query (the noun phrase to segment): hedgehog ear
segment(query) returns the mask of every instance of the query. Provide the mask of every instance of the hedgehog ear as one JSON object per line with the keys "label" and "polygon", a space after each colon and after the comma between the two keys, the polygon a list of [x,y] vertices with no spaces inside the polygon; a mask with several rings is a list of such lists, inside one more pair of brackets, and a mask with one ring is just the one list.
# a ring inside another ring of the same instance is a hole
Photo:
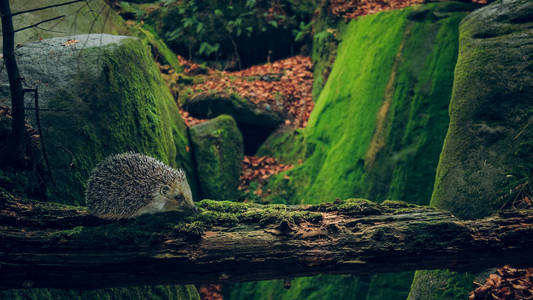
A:
{"label": "hedgehog ear", "polygon": [[170,191],[170,187],[167,185],[163,185],[160,189],[160,193],[163,195],[167,195]]}

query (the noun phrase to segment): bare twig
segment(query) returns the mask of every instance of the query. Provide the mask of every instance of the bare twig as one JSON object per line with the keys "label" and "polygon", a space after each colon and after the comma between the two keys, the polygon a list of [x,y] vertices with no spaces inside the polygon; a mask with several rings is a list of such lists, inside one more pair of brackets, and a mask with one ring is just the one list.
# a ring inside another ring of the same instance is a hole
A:
{"label": "bare twig", "polygon": [[14,33],[25,30],[31,28],[36,27],[41,24],[55,20],[60,19],[65,17],[67,15],[63,15],[48,19],[47,19],[31,25],[17,29],[14,32]]}
{"label": "bare twig", "polygon": [[87,0],[75,0],[67,2],[51,5],[38,8],[21,11],[14,13],[11,14],[12,17],[18,15],[26,13],[48,9],[50,8],[63,6],[72,4],[74,3],[86,1]]}
{"label": "bare twig", "polygon": [[53,178],[50,166],[48,157],[45,146],[43,132],[42,134],[42,129],[40,121],[39,111],[38,96],[38,87],[34,88],[36,89],[24,89],[24,92],[33,92],[34,94],[35,106],[35,116],[39,134],[39,140],[40,140],[43,157],[46,165],[48,175],[53,185],[54,183],[55,186],[55,182]]}

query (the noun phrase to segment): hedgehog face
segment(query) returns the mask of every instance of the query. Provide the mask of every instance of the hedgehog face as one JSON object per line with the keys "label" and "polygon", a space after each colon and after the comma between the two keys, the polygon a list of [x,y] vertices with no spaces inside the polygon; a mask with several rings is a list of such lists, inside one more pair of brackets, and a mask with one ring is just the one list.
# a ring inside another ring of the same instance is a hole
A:
{"label": "hedgehog face", "polygon": [[197,210],[192,199],[192,194],[189,185],[185,182],[176,181],[168,185],[161,185],[159,191],[160,196],[164,201],[162,208],[163,211],[167,211],[174,210],[182,211]]}

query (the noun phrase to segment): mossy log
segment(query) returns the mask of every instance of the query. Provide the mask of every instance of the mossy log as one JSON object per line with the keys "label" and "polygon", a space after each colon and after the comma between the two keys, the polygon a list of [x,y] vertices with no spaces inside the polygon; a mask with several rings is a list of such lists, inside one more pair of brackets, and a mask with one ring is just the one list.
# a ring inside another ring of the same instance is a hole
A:
{"label": "mossy log", "polygon": [[455,270],[470,270],[506,264],[524,265],[533,263],[533,210],[505,211],[485,219],[462,221],[445,211],[393,201],[376,204],[367,200],[351,199],[327,204],[299,206],[264,205],[205,200],[199,202],[200,212],[192,217],[172,212],[117,221],[102,220],[92,216],[83,208],[21,199],[0,190],[0,288],[42,287],[67,288],[97,288],[155,284],[226,282],[296,277],[321,273],[340,274],[368,274],[423,269],[448,268]]}

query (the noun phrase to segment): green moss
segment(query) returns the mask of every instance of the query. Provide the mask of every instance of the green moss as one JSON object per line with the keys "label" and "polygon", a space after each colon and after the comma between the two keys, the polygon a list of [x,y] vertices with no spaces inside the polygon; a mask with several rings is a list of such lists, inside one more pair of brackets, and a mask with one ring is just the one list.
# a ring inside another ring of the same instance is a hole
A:
{"label": "green moss", "polygon": [[[457,51],[458,24],[465,12],[447,12],[461,8],[467,11],[471,6],[453,3],[427,5],[420,7],[440,16],[436,19],[430,18],[414,21],[407,19],[413,8],[381,13],[364,17],[352,22],[344,29],[336,60],[328,82],[323,90],[302,136],[297,139],[286,133],[273,135],[259,151],[288,161],[290,157],[304,158],[303,164],[272,178],[266,187],[273,191],[269,200],[276,201],[283,199],[289,203],[303,203],[310,199],[316,203],[333,200],[337,198],[364,197],[376,201],[388,199],[397,199],[420,204],[427,204],[430,197],[433,178],[444,136],[448,125],[447,108],[450,97]],[[290,143],[296,140],[292,149]]]}
{"label": "green moss", "polygon": [[282,127],[270,135],[263,143],[257,151],[256,156],[275,156],[280,163],[289,164],[296,164],[299,160],[303,160],[305,157],[305,147],[303,131],[302,129],[294,129]]}
{"label": "green moss", "polygon": [[315,33],[313,37],[311,58],[313,63],[313,81],[312,96],[315,101],[318,99],[321,91],[326,83],[336,56],[338,44],[342,36],[341,32],[345,26],[344,21],[340,21],[330,15],[327,5],[321,5],[318,10],[318,16],[315,16],[313,23],[313,30]]}
{"label": "green moss", "polygon": [[180,98],[180,102],[183,106],[192,116],[203,119],[214,118],[220,115],[224,114],[232,116],[239,124],[250,124],[258,126],[276,128],[282,121],[277,111],[277,113],[266,107],[254,104],[248,100],[235,93],[227,91],[222,92],[220,91],[210,90],[206,92],[200,92],[194,93],[187,91]]}
{"label": "green moss", "polygon": [[404,288],[411,284],[413,278],[414,272],[403,272],[399,273],[388,273],[371,276],[370,279],[368,291],[364,299],[371,300],[383,300],[406,299],[408,291]]}
{"label": "green moss", "polygon": [[240,192],[238,188],[243,156],[243,143],[242,136],[235,121],[231,116],[226,115],[222,115],[216,118],[194,126],[190,130],[190,135],[200,187],[201,194],[202,198],[222,200],[237,200],[240,196]]}
{"label": "green moss", "polygon": [[203,200],[197,204],[197,206],[204,209],[209,210],[220,212],[238,213],[246,211],[246,210],[253,205],[251,204],[238,202],[228,201]]}
{"label": "green moss", "polygon": [[[111,154],[129,151],[144,153],[153,156],[174,167],[179,167],[185,170],[194,193],[196,194],[196,185],[190,155],[186,150],[188,145],[185,126],[173,100],[145,46],[136,39],[125,40],[119,47],[84,49],[80,57],[87,60],[87,65],[96,65],[97,74],[83,73],[73,80],[76,86],[72,88],[80,93],[72,93],[66,90],[58,91],[57,95],[49,101],[50,112],[43,113],[42,121],[49,153],[51,167],[56,183],[48,189],[49,198],[62,203],[83,204],[85,185],[90,171],[100,161]],[[100,58],[96,62],[91,59],[95,54]]]}
{"label": "green moss", "polygon": [[[267,142],[261,152],[290,161],[293,156],[285,153],[299,153],[294,157],[303,158],[303,163],[270,179],[265,188],[273,192],[265,199],[277,203],[319,203],[354,197],[362,197],[379,202],[388,199],[402,200],[410,203],[427,204],[430,199],[438,158],[448,124],[447,110],[452,88],[453,72],[457,57],[459,22],[473,6],[459,3],[436,3],[360,17],[336,32],[340,42],[330,75],[317,100],[302,139],[294,144],[296,149],[290,149],[287,143],[294,140],[289,134],[271,137],[274,142]],[[391,298],[402,299],[406,298],[412,273],[371,277],[374,289],[390,287],[387,292],[374,290],[375,295],[389,294]],[[323,63],[327,58],[327,41],[333,41],[326,22],[322,41],[317,40],[314,56]],[[348,211],[379,213],[371,204],[354,203],[345,205]],[[331,288],[327,284],[314,286],[313,292],[317,292]],[[278,285],[272,285],[262,293],[268,294]],[[397,202],[387,202],[392,207],[404,206]],[[360,299],[374,297],[365,291]],[[291,290],[279,293],[288,295]]]}
{"label": "green moss", "polygon": [[[141,39],[146,44],[150,46],[152,54],[155,60],[159,62],[160,64],[169,65],[177,72],[183,72],[183,67],[179,63],[176,55],[163,41],[157,34],[153,28],[148,25],[138,26],[130,29],[131,34]],[[186,78],[185,81],[187,81],[186,76],[181,78]]]}

